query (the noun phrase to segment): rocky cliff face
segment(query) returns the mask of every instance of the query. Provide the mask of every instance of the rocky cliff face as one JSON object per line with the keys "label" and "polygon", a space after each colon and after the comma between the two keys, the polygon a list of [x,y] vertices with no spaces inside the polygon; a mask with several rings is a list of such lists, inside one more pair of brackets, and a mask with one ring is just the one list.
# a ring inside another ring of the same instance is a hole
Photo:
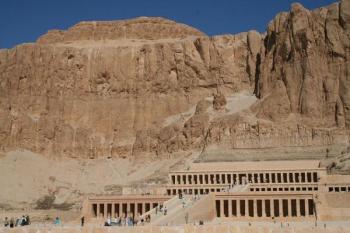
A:
{"label": "rocky cliff face", "polygon": [[[267,34],[264,40],[264,45],[261,51],[261,63],[258,76],[256,92],[259,98],[263,98],[262,108],[258,112],[258,116],[278,120],[291,114],[299,114],[310,125],[329,127],[349,127],[350,121],[350,114],[349,110],[350,98],[349,86],[350,66],[349,60],[350,36],[349,32],[350,23],[349,19],[350,5],[348,1],[344,1],[313,11],[309,11],[299,4],[293,4],[290,13],[281,13],[269,24]],[[278,106],[273,112],[271,105]]]}
{"label": "rocky cliff face", "polygon": [[343,1],[314,11],[307,10],[298,4],[294,4],[289,13],[281,13],[269,24],[266,36],[254,31],[239,34],[210,37],[191,27],[160,18],[141,18],[124,21],[79,23],[66,31],[51,31],[38,39],[37,43],[20,45],[12,49],[0,51],[0,145],[2,150],[22,148],[53,156],[88,157],[117,157],[166,154],[195,148],[202,149],[213,144],[231,148],[258,148],[280,146],[291,146],[324,145],[348,141],[347,129],[350,125],[350,63],[349,39],[350,35],[350,4]]}

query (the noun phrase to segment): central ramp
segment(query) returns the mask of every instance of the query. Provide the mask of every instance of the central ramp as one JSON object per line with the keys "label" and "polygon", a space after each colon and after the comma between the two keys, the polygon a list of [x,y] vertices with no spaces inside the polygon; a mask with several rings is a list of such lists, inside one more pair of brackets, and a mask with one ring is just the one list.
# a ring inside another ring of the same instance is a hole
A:
{"label": "central ramp", "polygon": [[[208,194],[210,195],[194,196],[189,195],[185,195],[180,199],[177,195],[168,201],[163,204],[163,211],[156,211],[156,207],[143,215],[144,219],[149,214],[151,218],[150,224],[159,226],[174,225],[186,224],[186,222],[193,222],[194,220],[211,221],[215,216],[215,210],[212,204],[214,200],[214,194]],[[163,212],[166,207],[166,214]]]}

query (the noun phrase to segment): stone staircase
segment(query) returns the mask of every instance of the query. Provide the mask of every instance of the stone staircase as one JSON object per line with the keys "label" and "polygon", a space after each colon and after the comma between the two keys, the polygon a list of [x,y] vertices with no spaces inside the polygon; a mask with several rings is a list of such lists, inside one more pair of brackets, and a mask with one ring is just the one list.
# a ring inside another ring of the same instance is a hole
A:
{"label": "stone staircase", "polygon": [[166,206],[167,212],[164,216],[164,209],[162,213],[158,210],[156,215],[155,208],[141,216],[143,217],[149,214],[151,217],[151,222],[148,224],[161,226],[179,224],[185,224],[186,214],[192,212],[192,208],[209,198],[209,195],[201,195],[196,197],[195,199],[193,195],[184,195],[182,199],[179,199],[177,195],[163,204],[163,210]]}

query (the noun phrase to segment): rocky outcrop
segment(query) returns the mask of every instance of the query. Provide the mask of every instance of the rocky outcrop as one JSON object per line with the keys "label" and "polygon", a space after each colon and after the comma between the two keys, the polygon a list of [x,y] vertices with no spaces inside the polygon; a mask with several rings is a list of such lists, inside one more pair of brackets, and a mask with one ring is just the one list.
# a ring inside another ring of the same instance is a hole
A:
{"label": "rocky outcrop", "polygon": [[87,40],[107,40],[130,39],[142,39],[149,40],[171,38],[169,39],[178,38],[182,38],[190,36],[205,36],[205,34],[196,29],[183,24],[180,24],[173,21],[158,17],[158,18],[140,17],[135,19],[114,21],[104,21],[82,22],[75,25],[66,31],[60,30],[52,30],[38,39],[38,43],[42,44],[59,43]]}
{"label": "rocky outcrop", "polygon": [[[311,12],[299,4],[293,4],[289,13],[285,12],[279,14],[269,23],[266,35],[251,31],[247,33],[209,37],[194,28],[161,18],[140,18],[122,21],[100,22],[82,22],[65,31],[51,31],[38,39],[37,43],[20,45],[12,49],[0,51],[0,146],[3,151],[22,148],[49,155],[92,158],[101,157],[122,157],[165,154],[183,150],[202,149],[211,143],[230,148],[260,148],[280,146],[306,146],[348,142],[348,129],[350,125],[350,103],[349,2],[343,1]],[[227,101],[227,97],[243,91],[254,93],[259,99],[252,107],[239,113],[230,110]]]}
{"label": "rocky outcrop", "polygon": [[[200,100],[217,92],[218,85],[224,94],[251,88],[251,77],[246,71],[246,62],[248,55],[247,34],[209,38],[193,28],[158,18],[142,18],[134,20],[102,23],[81,23],[64,32],[60,32],[63,36],[53,36],[50,32],[39,39],[38,43],[21,45],[9,50],[1,50],[0,55],[0,142],[2,151],[18,148],[23,148],[40,153],[57,156],[84,157],[94,158],[102,156],[111,157],[132,155],[147,144],[146,148],[152,147],[147,139],[141,140],[157,129],[164,119],[188,110]],[[144,32],[138,29],[142,26],[146,31],[158,29],[157,33],[151,33],[154,37],[150,39],[142,36]],[[119,38],[118,30],[124,28],[128,36]],[[99,34],[100,37],[92,37],[86,32]],[[111,30],[116,34],[105,34]],[[91,24],[96,26],[90,30]]]}
{"label": "rocky outcrop", "polygon": [[296,3],[291,6],[291,13],[279,13],[274,20],[270,22],[264,42],[264,46],[261,50],[261,56],[262,60],[259,69],[256,92],[263,102],[258,112],[259,116],[270,119],[285,118],[291,113],[300,115],[308,125],[327,127],[350,127],[349,90],[350,85],[349,78],[350,41],[348,25],[350,21],[346,19],[350,8],[346,0],[323,8],[312,11],[307,10],[301,5]]}

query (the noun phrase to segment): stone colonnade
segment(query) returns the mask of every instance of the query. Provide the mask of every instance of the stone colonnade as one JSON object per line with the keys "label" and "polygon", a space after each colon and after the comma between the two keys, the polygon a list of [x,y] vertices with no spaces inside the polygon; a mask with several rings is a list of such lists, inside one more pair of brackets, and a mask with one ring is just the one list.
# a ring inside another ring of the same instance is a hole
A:
{"label": "stone colonnade", "polygon": [[274,217],[309,217],[315,215],[315,207],[312,195],[299,195],[295,194],[293,195],[283,195],[261,196],[248,196],[250,195],[242,196],[238,196],[226,195],[220,196],[216,195],[215,202],[216,213],[216,217],[267,217],[271,218]]}
{"label": "stone colonnade", "polygon": [[208,184],[212,185],[221,184],[232,184],[257,183],[317,183],[318,181],[319,175],[317,171],[271,171],[267,172],[216,172],[212,173],[206,172],[186,172],[170,173],[170,184],[173,185],[204,185]]}
{"label": "stone colonnade", "polygon": [[116,199],[111,198],[109,199],[99,199],[97,198],[89,200],[89,205],[91,216],[95,218],[120,217],[135,217],[143,214],[154,208],[160,204],[168,200],[170,197],[165,197],[161,198],[153,197],[153,198],[145,196],[144,198],[137,198],[131,199],[133,198],[123,199],[124,198]]}

